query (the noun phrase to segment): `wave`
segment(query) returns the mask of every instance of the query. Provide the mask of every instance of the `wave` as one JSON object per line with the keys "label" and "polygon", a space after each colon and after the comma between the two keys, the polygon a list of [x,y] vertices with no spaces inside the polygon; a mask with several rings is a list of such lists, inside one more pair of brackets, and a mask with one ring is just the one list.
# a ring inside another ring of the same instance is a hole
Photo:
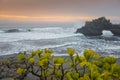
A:
{"label": "wave", "polygon": [[24,28],[20,28],[16,29],[18,28],[8,29],[0,30],[0,33],[5,33],[3,32],[7,33],[11,33],[24,32],[57,32],[60,33],[65,32],[69,33],[67,32],[71,33],[72,31],[72,33],[76,31],[76,28],[74,27],[43,27],[39,28],[26,28],[22,29]]}
{"label": "wave", "polygon": [[[77,44],[77,42],[66,42],[66,43],[55,45],[48,45],[40,47],[35,46],[37,47],[32,46],[31,48],[31,46],[21,45],[24,47],[20,48],[22,47],[16,47],[8,51],[3,51],[3,53],[4,53],[6,54],[1,54],[0,52],[0,55],[4,55],[13,54],[17,54],[24,51],[27,51],[28,55],[32,50],[42,49],[46,49],[44,48],[51,49],[67,46],[68,45]],[[64,54],[60,54],[62,55],[66,55],[66,53],[62,53]],[[57,53],[55,53],[52,55],[57,55]],[[18,44],[17,43],[17,45],[18,45]]]}
{"label": "wave", "polygon": [[48,27],[42,28],[44,27],[40,28],[35,28],[25,29],[21,29],[23,28],[19,29],[15,28],[11,29],[0,30],[0,33],[10,33],[23,32],[45,32],[49,31],[47,32],[52,31],[59,31],[57,30],[62,31],[63,29],[59,27]]}
{"label": "wave", "polygon": [[110,37],[114,35],[111,31],[107,30],[103,30],[102,32],[102,36],[106,37]]}
{"label": "wave", "polygon": [[9,42],[14,41],[27,40],[34,40],[47,39],[51,39],[64,38],[68,37],[81,36],[81,34],[73,34],[75,33],[69,34],[64,33],[60,34],[52,33],[48,32],[44,33],[40,33],[34,32],[36,33],[31,32],[27,33],[26,32],[23,32],[19,33],[10,33],[0,34],[0,42]]}
{"label": "wave", "polygon": [[54,49],[53,48],[63,47],[68,45],[77,44],[77,42],[68,42],[63,44],[57,45],[49,45],[41,47],[41,49],[50,48]]}
{"label": "wave", "polygon": [[27,40],[34,40],[47,39],[51,39],[64,38],[69,37],[80,36],[83,34],[74,34],[74,32],[75,28],[71,27],[63,27],[65,28],[61,27],[46,27],[44,28],[38,28],[24,29],[14,29],[0,30],[1,34],[0,32],[0,42],[10,42],[14,41]]}
{"label": "wave", "polygon": [[40,31],[53,30],[59,30],[63,28],[59,27],[48,27],[42,28],[44,27],[40,28],[34,28],[30,30],[33,31]]}
{"label": "wave", "polygon": [[4,33],[5,31],[4,30],[0,30],[0,33]]}

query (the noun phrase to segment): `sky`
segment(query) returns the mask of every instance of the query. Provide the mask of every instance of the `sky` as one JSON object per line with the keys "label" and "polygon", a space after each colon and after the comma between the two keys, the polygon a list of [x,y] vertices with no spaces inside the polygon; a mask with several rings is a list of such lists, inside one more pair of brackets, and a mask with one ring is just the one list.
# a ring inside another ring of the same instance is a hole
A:
{"label": "sky", "polygon": [[83,20],[91,20],[91,19],[103,16],[105,16],[110,19],[114,21],[120,21],[120,0],[0,0],[0,20],[18,20],[25,21],[23,20],[38,21],[66,21]]}

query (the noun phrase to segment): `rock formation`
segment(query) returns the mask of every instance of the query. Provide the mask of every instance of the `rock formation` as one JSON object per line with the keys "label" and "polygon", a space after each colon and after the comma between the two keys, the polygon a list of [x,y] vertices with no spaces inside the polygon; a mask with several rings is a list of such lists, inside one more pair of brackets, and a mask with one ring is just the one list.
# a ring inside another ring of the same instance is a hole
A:
{"label": "rock formation", "polygon": [[4,31],[7,33],[18,32],[20,31],[17,29],[11,29]]}
{"label": "rock formation", "polygon": [[81,33],[85,35],[86,36],[98,36],[102,35],[102,31],[105,30],[109,30],[116,36],[120,36],[120,25],[113,24],[109,21],[111,20],[108,20],[104,17],[100,17],[100,18],[92,20],[93,21],[86,21],[85,25],[81,28],[77,29],[76,33]]}

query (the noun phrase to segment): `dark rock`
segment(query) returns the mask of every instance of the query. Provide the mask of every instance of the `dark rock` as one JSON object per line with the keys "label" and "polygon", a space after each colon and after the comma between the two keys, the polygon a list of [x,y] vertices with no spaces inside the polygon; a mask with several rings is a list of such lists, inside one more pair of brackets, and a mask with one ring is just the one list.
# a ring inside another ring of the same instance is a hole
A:
{"label": "dark rock", "polygon": [[111,29],[111,32],[116,36],[120,36],[120,29]]}
{"label": "dark rock", "polygon": [[114,25],[109,21],[111,20],[108,20],[104,17],[100,17],[100,18],[90,21],[86,21],[85,26],[84,26],[81,28],[77,29],[76,33],[81,33],[85,35],[86,36],[98,36],[102,35],[102,31],[105,30],[109,30],[116,36],[120,36],[120,25],[114,24]]}
{"label": "dark rock", "polygon": [[102,31],[100,30],[95,29],[91,28],[87,28],[87,29],[84,27],[80,29],[77,29],[76,33],[82,33],[87,36],[95,36],[102,35]]}
{"label": "dark rock", "polygon": [[15,32],[19,32],[19,30],[17,29],[8,29],[10,30],[6,30],[5,32],[10,33]]}

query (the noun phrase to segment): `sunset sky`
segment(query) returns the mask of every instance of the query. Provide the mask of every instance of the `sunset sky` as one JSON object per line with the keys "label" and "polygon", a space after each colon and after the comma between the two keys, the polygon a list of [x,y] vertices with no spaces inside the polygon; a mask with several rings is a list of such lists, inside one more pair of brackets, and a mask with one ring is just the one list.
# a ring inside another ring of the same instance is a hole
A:
{"label": "sunset sky", "polygon": [[97,17],[104,16],[105,16],[110,19],[114,21],[120,21],[120,0],[0,0],[0,20],[23,20],[34,21],[66,21],[83,20],[89,20]]}

